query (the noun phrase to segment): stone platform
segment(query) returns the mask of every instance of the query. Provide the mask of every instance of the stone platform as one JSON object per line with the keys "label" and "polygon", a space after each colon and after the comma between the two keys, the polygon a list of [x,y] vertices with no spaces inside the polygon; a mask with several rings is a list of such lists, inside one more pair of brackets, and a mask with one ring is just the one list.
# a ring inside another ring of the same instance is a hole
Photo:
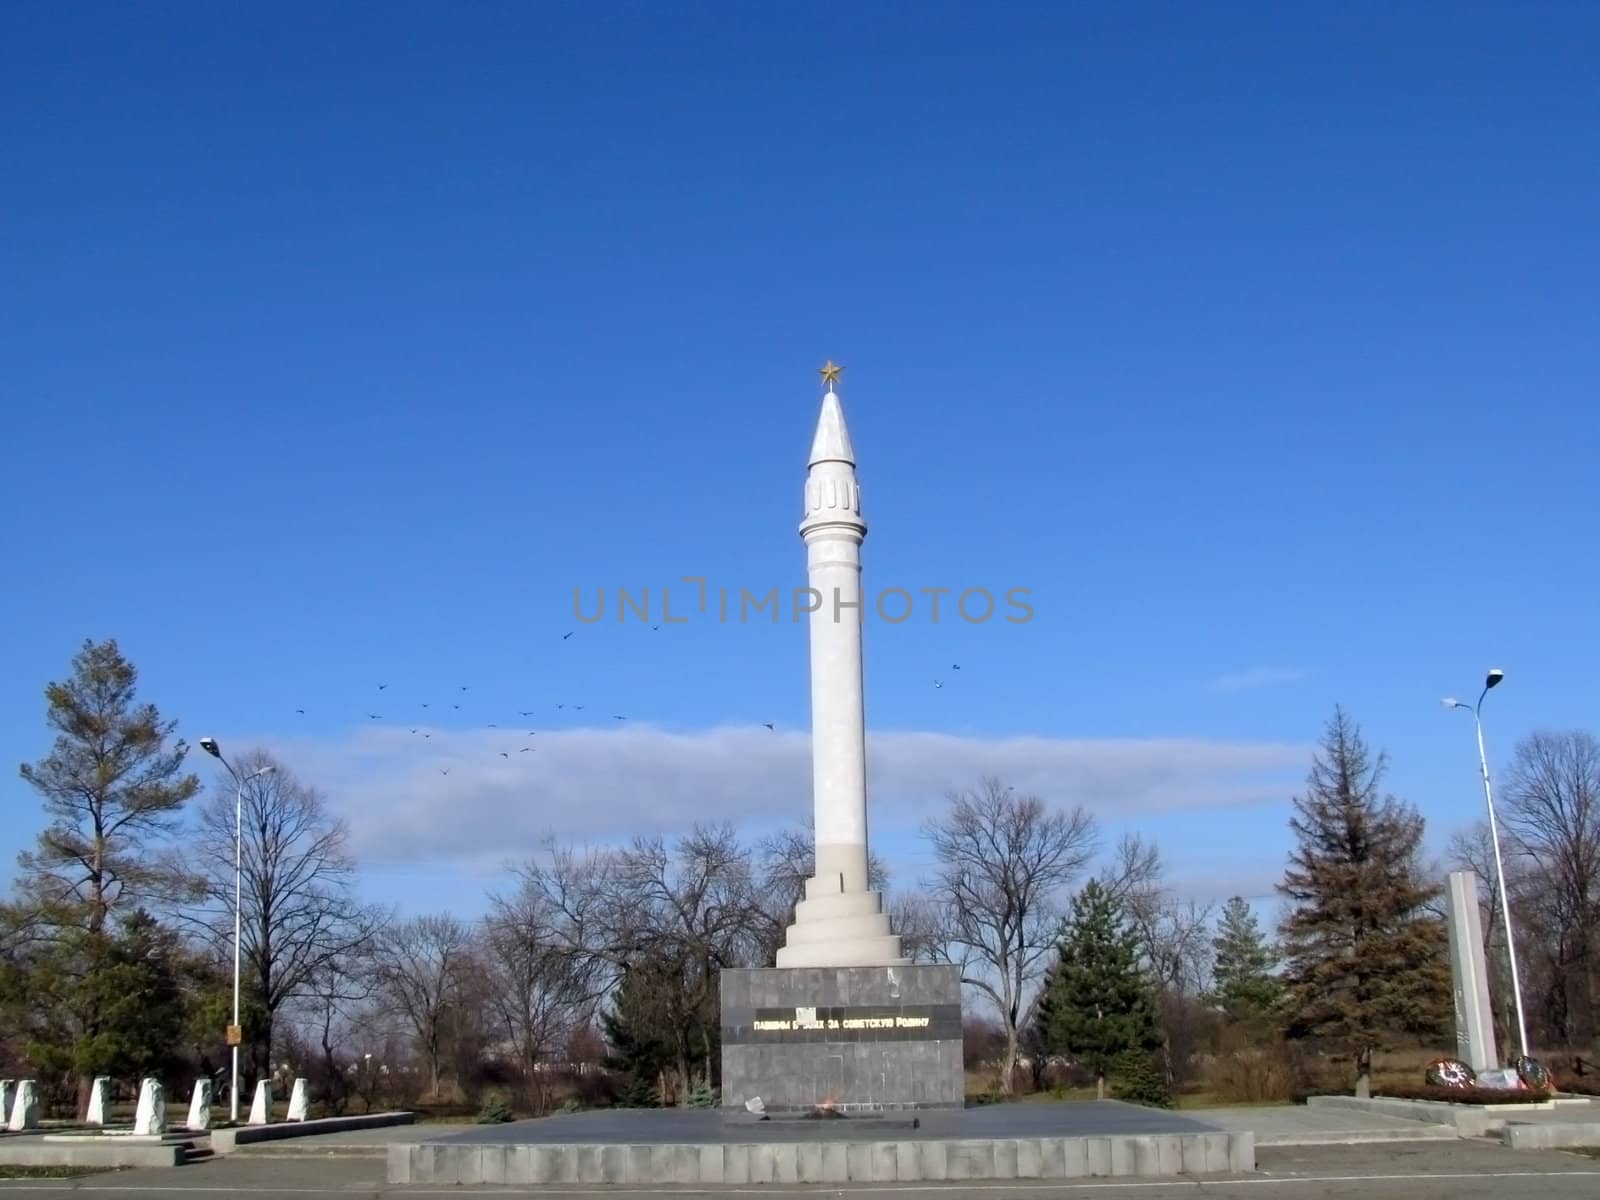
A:
{"label": "stone platform", "polygon": [[1251,1172],[1256,1161],[1252,1133],[1226,1131],[1171,1113],[1108,1101],[995,1105],[971,1109],[829,1119],[732,1117],[712,1110],[601,1110],[486,1127],[388,1148],[388,1182],[395,1184],[724,1184],[880,1182],[1200,1175]]}
{"label": "stone platform", "polygon": [[80,1167],[92,1170],[162,1167],[173,1167],[182,1163],[193,1148],[195,1135],[176,1133],[163,1135],[137,1136],[127,1132],[84,1131],[80,1132],[48,1132],[36,1130],[0,1136],[0,1165],[26,1167]]}
{"label": "stone platform", "polygon": [[824,1106],[849,1113],[962,1107],[964,1095],[960,970],[955,965],[919,965],[730,969],[720,972],[722,1099],[725,1108],[741,1111],[757,1097],[769,1113],[808,1112]]}

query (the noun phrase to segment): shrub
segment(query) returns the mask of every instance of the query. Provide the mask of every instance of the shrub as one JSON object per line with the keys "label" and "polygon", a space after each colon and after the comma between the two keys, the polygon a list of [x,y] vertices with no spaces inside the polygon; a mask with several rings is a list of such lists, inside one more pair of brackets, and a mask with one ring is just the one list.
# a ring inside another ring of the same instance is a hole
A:
{"label": "shrub", "polygon": [[705,1109],[718,1107],[720,1101],[719,1090],[707,1086],[703,1083],[697,1083],[691,1089],[687,1098],[687,1106],[691,1108]]}
{"label": "shrub", "polygon": [[1419,1085],[1391,1085],[1381,1088],[1381,1095],[1388,1098],[1436,1101],[1470,1105],[1513,1104],[1535,1104],[1545,1101],[1548,1097],[1543,1093],[1527,1090],[1477,1088],[1452,1088],[1423,1084]]}
{"label": "shrub", "polygon": [[476,1124],[495,1124],[511,1122],[515,1119],[512,1111],[503,1099],[496,1096],[491,1096],[484,1103],[476,1116]]}
{"label": "shrub", "polygon": [[1136,1104],[1160,1108],[1172,1108],[1173,1100],[1164,1071],[1153,1055],[1139,1051],[1129,1051],[1117,1057],[1112,1066],[1112,1094],[1114,1098]]}
{"label": "shrub", "polygon": [[1230,1103],[1263,1103],[1286,1102],[1294,1097],[1296,1090],[1296,1074],[1293,1063],[1280,1045],[1256,1049],[1240,1049],[1218,1055],[1205,1064],[1201,1073],[1203,1084],[1219,1100]]}
{"label": "shrub", "polygon": [[582,1111],[583,1107],[575,1098],[569,1097],[555,1110],[557,1114],[570,1114]]}

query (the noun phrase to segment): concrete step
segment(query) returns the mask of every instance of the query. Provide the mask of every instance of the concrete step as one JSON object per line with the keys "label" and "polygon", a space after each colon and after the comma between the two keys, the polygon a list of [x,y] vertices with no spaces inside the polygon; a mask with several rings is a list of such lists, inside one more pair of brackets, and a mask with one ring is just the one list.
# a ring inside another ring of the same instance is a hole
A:
{"label": "concrete step", "polygon": [[1417,1123],[1405,1127],[1333,1130],[1325,1133],[1303,1132],[1289,1132],[1256,1136],[1256,1145],[1280,1147],[1330,1145],[1357,1145],[1370,1143],[1442,1140],[1456,1140],[1459,1135],[1454,1125]]}

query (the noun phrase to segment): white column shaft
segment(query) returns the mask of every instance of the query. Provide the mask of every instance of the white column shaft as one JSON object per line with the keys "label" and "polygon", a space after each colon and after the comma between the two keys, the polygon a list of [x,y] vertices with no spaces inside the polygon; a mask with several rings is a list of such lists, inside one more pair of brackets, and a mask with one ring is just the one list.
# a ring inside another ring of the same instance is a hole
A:
{"label": "white column shaft", "polygon": [[810,644],[814,813],[818,877],[840,872],[843,891],[866,891],[867,834],[861,604],[862,598],[859,538],[846,529],[824,529],[813,535],[808,544],[809,585],[822,597],[819,607],[810,616]]}

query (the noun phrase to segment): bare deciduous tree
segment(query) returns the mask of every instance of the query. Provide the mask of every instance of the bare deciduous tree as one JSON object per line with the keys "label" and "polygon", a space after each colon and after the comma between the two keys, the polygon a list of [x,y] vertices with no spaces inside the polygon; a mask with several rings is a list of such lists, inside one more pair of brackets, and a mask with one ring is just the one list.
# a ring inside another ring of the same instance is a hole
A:
{"label": "bare deciduous tree", "polygon": [[1169,1086],[1180,1085],[1197,1043],[1200,1014],[1195,1009],[1195,999],[1208,985],[1211,960],[1211,921],[1213,906],[1175,896],[1164,882],[1165,867],[1158,846],[1137,834],[1124,834],[1099,878],[1109,894],[1119,901],[1138,941],[1144,966],[1156,988],[1162,1007],[1162,1045]]}
{"label": "bare deciduous tree", "polygon": [[1529,915],[1539,926],[1548,979],[1545,1008],[1551,1034],[1567,1045],[1585,1045],[1600,1028],[1596,1010],[1600,969],[1600,741],[1584,730],[1559,733],[1536,733],[1519,742],[1502,786],[1504,819],[1520,861]]}
{"label": "bare deciduous tree", "polygon": [[471,934],[467,925],[447,914],[423,915],[392,926],[381,938],[374,957],[375,978],[380,995],[395,1014],[403,1019],[414,1035],[428,1066],[431,1096],[438,1097],[441,1083],[441,1052],[445,1030],[445,1017],[460,991],[471,950]]}
{"label": "bare deciduous tree", "polygon": [[[270,1072],[273,1022],[287,1003],[305,994],[312,978],[325,967],[363,949],[386,919],[382,910],[359,903],[352,894],[357,868],[349,853],[347,828],[327,812],[322,796],[265,753],[250,752],[235,758],[235,768],[247,781],[242,802],[242,938],[245,979],[266,1012],[265,1028],[253,1051],[258,1075]],[[235,873],[235,787],[226,777],[211,793],[198,818],[194,893],[199,906],[184,914],[222,954],[232,954]],[[269,774],[248,778],[267,765],[276,768]]]}
{"label": "bare deciduous tree", "polygon": [[941,935],[951,958],[962,966],[962,981],[990,996],[1006,1036],[999,1083],[1003,1091],[1011,1092],[1022,1023],[1034,985],[1044,970],[1058,932],[1061,890],[1082,872],[1094,854],[1096,835],[1092,817],[1080,806],[1067,811],[1050,811],[1038,796],[1020,795],[994,778],[984,778],[976,789],[949,794],[950,809],[942,820],[928,823],[923,829],[941,866],[930,889],[941,911]]}
{"label": "bare deciduous tree", "polygon": [[567,952],[557,928],[559,917],[543,894],[526,880],[509,896],[491,896],[491,912],[485,921],[481,953],[486,974],[489,1006],[508,1043],[515,1049],[530,1108],[541,1114],[549,1105],[539,1065],[589,1024],[604,974],[595,960]]}
{"label": "bare deciduous tree", "polygon": [[703,1055],[706,1082],[710,1084],[713,1032],[719,1020],[716,1002],[717,973],[722,967],[746,965],[756,958],[770,933],[770,923],[756,894],[750,851],[740,844],[731,825],[700,826],[670,849],[661,839],[637,839],[627,850],[575,852],[550,843],[542,859],[527,863],[518,874],[551,913],[552,933],[564,950],[614,983],[630,968],[647,969],[660,988],[660,1008],[674,1048],[682,1102],[687,1102],[691,1062]]}

